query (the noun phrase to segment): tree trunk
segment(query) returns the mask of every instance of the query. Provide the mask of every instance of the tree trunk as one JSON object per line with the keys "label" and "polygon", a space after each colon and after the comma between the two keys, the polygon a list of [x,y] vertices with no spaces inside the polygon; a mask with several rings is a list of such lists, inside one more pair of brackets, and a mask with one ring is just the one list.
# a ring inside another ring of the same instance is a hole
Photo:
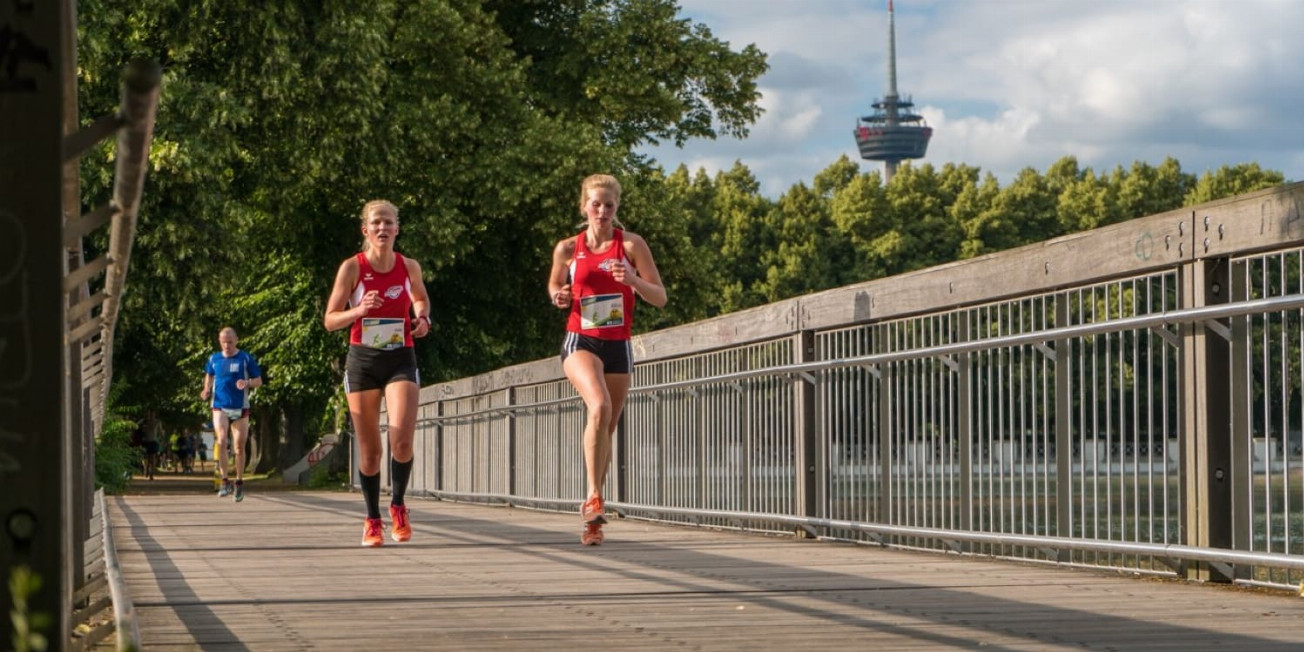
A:
{"label": "tree trunk", "polygon": [[278,458],[280,468],[284,469],[290,467],[303,457],[306,437],[304,431],[303,407],[301,403],[295,403],[282,407],[283,421],[283,427],[280,433],[279,445],[280,451]]}
{"label": "tree trunk", "polygon": [[273,406],[260,406],[254,410],[258,417],[256,425],[252,426],[249,439],[250,447],[246,468],[255,473],[270,472],[271,461],[275,459],[275,451],[279,430],[279,419]]}

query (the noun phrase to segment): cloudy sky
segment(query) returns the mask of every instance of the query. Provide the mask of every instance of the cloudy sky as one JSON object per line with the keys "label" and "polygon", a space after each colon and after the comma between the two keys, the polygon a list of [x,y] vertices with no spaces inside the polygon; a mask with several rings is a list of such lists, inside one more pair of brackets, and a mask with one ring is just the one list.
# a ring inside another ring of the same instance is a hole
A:
{"label": "cloudy sky", "polygon": [[[935,132],[924,162],[969,164],[996,175],[1005,186],[1022,167],[1043,171],[1062,156],[1073,155],[1084,165],[1103,171],[1139,160],[1157,165],[1171,155],[1191,174],[1249,161],[1281,172],[1290,180],[1304,180],[1304,0],[895,0],[898,91],[912,98]],[[759,82],[765,113],[744,140],[725,138],[646,150],[670,170],[682,163],[713,173],[740,160],[758,177],[766,194],[776,197],[798,181],[809,185],[814,175],[844,154],[859,162],[852,133],[855,123],[886,90],[887,0],[681,0],[681,16],[708,25],[716,36],[738,49],[751,42],[769,55],[770,70]],[[860,160],[863,171],[882,165]]]}

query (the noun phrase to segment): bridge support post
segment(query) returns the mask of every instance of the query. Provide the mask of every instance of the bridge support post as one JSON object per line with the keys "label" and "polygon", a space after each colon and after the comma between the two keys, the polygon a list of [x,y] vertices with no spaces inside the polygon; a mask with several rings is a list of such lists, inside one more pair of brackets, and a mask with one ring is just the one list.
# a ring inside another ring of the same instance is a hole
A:
{"label": "bridge support post", "polygon": [[445,413],[445,401],[436,401],[434,409],[437,420],[435,426],[435,432],[432,438],[433,448],[431,455],[431,462],[433,466],[432,488],[438,491],[448,490],[445,486],[443,461],[444,457],[444,422],[442,418]]}
{"label": "bridge support post", "polygon": [[[1182,520],[1183,544],[1203,547],[1232,548],[1231,525],[1233,473],[1229,400],[1233,385],[1230,381],[1230,348],[1226,340],[1202,323],[1183,325],[1182,377],[1181,386],[1183,413],[1181,433]],[[1225,257],[1192,261],[1181,269],[1182,308],[1194,308],[1227,303],[1229,299],[1229,261]],[[1203,581],[1226,582],[1232,580],[1210,564],[1199,563],[1186,566],[1186,578]]]}
{"label": "bridge support post", "polygon": [[629,431],[628,420],[628,410],[622,410],[622,414],[619,416],[617,428],[613,438],[613,459],[611,477],[613,483],[612,494],[617,502],[626,502],[630,501],[629,482],[629,450],[628,435]]}
{"label": "bridge support post", "polygon": [[[796,457],[795,463],[797,475],[796,500],[797,516],[812,517],[821,516],[819,507],[823,502],[822,480],[826,477],[825,467],[819,454],[820,446],[818,440],[816,413],[816,393],[813,383],[798,378],[794,383],[795,398],[794,406]],[[793,335],[794,355],[798,364],[815,361],[815,340],[813,331],[803,330]]]}
{"label": "bridge support post", "polygon": [[[973,529],[974,489],[974,425],[972,420],[973,380],[972,353],[960,353],[957,380],[957,425],[956,440],[959,459],[959,497],[960,501],[959,528],[968,531]],[[961,316],[957,326],[956,342],[969,342],[973,339],[972,327],[968,318]],[[975,546],[967,542],[960,542],[960,549],[969,553]]]}
{"label": "bridge support post", "polygon": [[[517,492],[516,467],[517,451],[517,418],[514,410],[509,409],[505,412],[507,447],[505,464],[506,480],[506,492],[508,496],[515,496]],[[516,387],[505,388],[505,404],[510,408],[517,404]],[[623,424],[619,430],[623,431]],[[619,431],[616,437],[620,437]]]}
{"label": "bridge support post", "polygon": [[[70,591],[79,592],[86,586],[86,541],[92,534],[90,527],[94,500],[96,427],[91,417],[91,395],[84,382],[83,367],[83,353],[86,343],[68,338],[65,347],[65,409],[69,448],[68,454],[70,475],[68,485],[70,564],[73,574],[70,580]],[[77,87],[76,6],[70,2],[61,16],[61,31],[64,36],[61,46],[60,69],[63,91],[63,131],[66,136],[76,133],[81,126]],[[61,227],[81,218],[80,155],[64,159],[62,178],[62,202]],[[90,320],[89,316],[73,316],[72,308],[88,298],[87,284],[80,284],[75,288],[65,288],[66,327],[69,334]],[[86,265],[81,237],[65,249],[65,269],[70,273]],[[88,597],[74,607],[83,608],[90,601]]]}
{"label": "bridge support post", "polygon": [[[896,363],[888,363],[880,366],[873,397],[877,420],[876,439],[878,466],[877,500],[875,506],[878,522],[884,524],[895,524],[892,508],[894,493],[893,470],[894,466],[892,456],[896,425],[895,419]],[[887,353],[889,340],[883,327],[874,327],[875,338],[871,345],[875,353]],[[969,502],[963,495],[969,485],[962,483],[962,498],[965,502],[965,514],[969,509]],[[962,468],[967,470],[968,464],[961,452]],[[894,537],[884,537],[884,543],[896,541]],[[967,447],[967,443],[961,446],[962,450]]]}
{"label": "bridge support post", "polygon": [[72,2],[0,2],[0,28],[7,33],[6,67],[0,69],[0,188],[0,330],[0,488],[0,634],[0,645],[11,645],[14,630],[9,575],[20,564],[42,577],[43,587],[28,597],[28,614],[45,614],[52,626],[43,632],[56,650],[65,647],[70,625],[72,567],[64,559],[72,552],[71,497],[67,482],[71,461],[71,429],[68,421],[66,371],[68,348],[64,343],[65,293],[48,289],[66,274],[62,237],[63,199],[64,59],[68,45],[62,32],[71,21]]}
{"label": "bridge support post", "polygon": [[[1249,397],[1248,391],[1236,391],[1229,394],[1230,421],[1229,426],[1230,448],[1230,505],[1230,548],[1247,551],[1253,549],[1253,517],[1251,498],[1253,476],[1251,443],[1252,439]],[[1231,334],[1227,380],[1230,387],[1252,388],[1254,382],[1249,371],[1251,357],[1251,330],[1248,316],[1231,317]],[[1250,301],[1249,282],[1249,265],[1244,261],[1229,262],[1228,275],[1228,295],[1232,302]],[[1249,567],[1243,565],[1233,566],[1235,579],[1249,579]],[[1270,457],[1265,457],[1265,464],[1269,463]]]}

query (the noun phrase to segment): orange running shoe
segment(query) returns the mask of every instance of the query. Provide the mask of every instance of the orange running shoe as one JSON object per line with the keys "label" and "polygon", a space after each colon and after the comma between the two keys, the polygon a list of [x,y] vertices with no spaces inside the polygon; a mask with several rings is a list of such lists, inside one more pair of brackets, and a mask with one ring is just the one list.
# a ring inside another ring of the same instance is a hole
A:
{"label": "orange running shoe", "polygon": [[604,515],[605,509],[605,504],[601,496],[593,496],[583,503],[581,510],[581,515],[584,522],[591,525],[596,524],[600,525],[607,522]]}
{"label": "orange running shoe", "polygon": [[377,518],[366,518],[364,528],[364,535],[361,544],[364,547],[378,547],[383,545],[383,525],[381,519]]}
{"label": "orange running shoe", "polygon": [[412,531],[408,514],[408,508],[404,505],[400,506],[390,505],[389,510],[391,521],[391,537],[396,542],[406,542],[411,539]]}
{"label": "orange running shoe", "polygon": [[599,545],[603,542],[604,536],[601,523],[585,524],[585,529],[581,536],[581,544],[588,546],[594,546]]}

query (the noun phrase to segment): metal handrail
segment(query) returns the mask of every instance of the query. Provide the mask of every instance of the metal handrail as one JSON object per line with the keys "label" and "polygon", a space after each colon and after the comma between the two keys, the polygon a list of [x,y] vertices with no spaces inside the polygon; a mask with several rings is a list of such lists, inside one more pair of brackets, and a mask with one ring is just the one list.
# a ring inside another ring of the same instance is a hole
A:
{"label": "metal handrail", "polygon": [[[1120,331],[1201,322],[1264,312],[1304,308],[1304,294],[1291,294],[1279,297],[1167,311],[1094,323],[1060,327],[1034,332],[980,339],[963,342],[816,362],[777,365],[713,376],[630,388],[630,394],[644,393],[687,388],[710,384],[727,383],[759,377],[782,375],[799,376],[813,381],[813,374],[843,368],[868,366],[924,358],[939,357],[996,348],[1043,344],[1049,342]],[[419,426],[466,419],[492,413],[520,411],[579,401],[579,396],[544,401],[500,406],[454,415],[442,415],[419,420]]]}
{"label": "metal handrail", "polygon": [[112,362],[113,338],[135,234],[139,205],[146,173],[160,91],[161,69],[155,61],[138,59],[132,61],[125,76],[120,110],[123,126],[118,132],[114,188],[112,204],[116,210],[111,222],[108,254],[110,262],[104,281],[104,302],[101,313],[104,374],[98,379],[99,391],[94,393],[94,407],[99,423],[103,415],[104,403],[112,377]]}
{"label": "metal handrail", "polygon": [[109,516],[103,492],[101,491],[96,493],[103,522],[103,530],[102,535],[105,560],[105,570],[113,606],[116,635],[117,649],[123,652],[141,649],[141,641],[136,613],[124,581],[116,553]]}
{"label": "metal handrail", "polygon": [[[88,401],[79,404],[82,414],[76,421],[91,424],[89,429],[74,428],[75,445],[86,445],[102,432],[108,393],[112,377],[112,357],[114,333],[123,294],[149,156],[160,91],[161,69],[155,61],[134,59],[125,71],[119,110],[64,138],[61,152],[65,162],[74,162],[86,149],[117,131],[113,196],[110,202],[79,218],[64,221],[63,243],[80,251],[79,240],[108,222],[109,228],[107,251],[100,257],[66,274],[61,287],[77,301],[65,312],[64,339],[72,364],[80,368],[80,390],[87,391]],[[139,633],[132,606],[118,567],[102,491],[92,497],[83,493],[80,484],[74,481],[76,505],[83,506],[92,498],[101,510],[103,526],[101,533],[111,600],[113,604],[119,651],[140,649]],[[103,289],[91,295],[87,285],[103,273]],[[107,623],[94,633],[100,636],[108,627]],[[85,320],[71,329],[74,320]],[[91,315],[97,306],[100,313]]]}

